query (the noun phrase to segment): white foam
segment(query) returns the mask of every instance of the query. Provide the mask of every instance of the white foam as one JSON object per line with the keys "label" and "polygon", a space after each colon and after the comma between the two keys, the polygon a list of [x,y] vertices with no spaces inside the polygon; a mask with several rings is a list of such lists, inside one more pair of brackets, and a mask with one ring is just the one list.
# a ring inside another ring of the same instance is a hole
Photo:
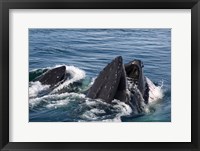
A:
{"label": "white foam", "polygon": [[113,107],[121,112],[120,113],[119,112],[120,116],[129,115],[133,112],[132,111],[131,107],[127,104],[118,100],[116,100],[116,99],[111,102],[116,103]]}
{"label": "white foam", "polygon": [[82,118],[90,120],[96,120],[98,118],[94,113],[90,111],[88,111],[84,112],[81,116]]}
{"label": "white foam", "polygon": [[[85,98],[85,95],[84,94],[70,93],[66,92],[66,93],[59,94],[55,94],[45,95],[46,96],[34,98],[29,100],[29,107],[33,107],[37,105],[42,101],[46,102],[50,105],[47,105],[47,107],[56,106],[56,105],[60,106],[62,105],[60,104],[65,105],[65,103],[69,102],[66,97],[74,97]],[[71,101],[74,99],[70,99]],[[52,105],[49,104],[53,103],[52,104]]]}
{"label": "white foam", "polygon": [[96,105],[96,101],[93,101],[89,99],[86,99],[85,101],[86,105],[91,107],[92,106]]}
{"label": "white foam", "polygon": [[107,113],[103,110],[100,110],[100,109],[95,108],[90,110],[92,113],[98,114],[100,114]]}
{"label": "white foam", "polygon": [[88,111],[84,112],[81,116],[84,120],[85,119],[92,121],[95,120],[95,122],[121,122],[121,116],[130,115],[132,112],[132,110],[130,106],[125,103],[118,100],[113,100],[111,104],[106,103],[99,99],[92,100],[88,99],[87,98],[86,103],[89,107],[96,106],[98,103],[103,104],[109,107],[110,106],[112,111],[113,108],[115,112],[117,112],[114,118],[112,119],[105,119],[106,117],[110,115],[101,116],[103,115],[100,115],[106,113],[105,110],[101,109],[97,107],[98,108],[93,108]]}
{"label": "white foam", "polygon": [[98,104],[103,104],[107,106],[111,106],[111,104],[107,103],[104,101],[100,99],[94,99],[96,100],[88,98],[87,98],[85,102],[87,106],[88,106],[92,107],[97,105]]}
{"label": "white foam", "polygon": [[57,92],[62,89],[66,87],[70,84],[74,82],[82,79],[85,78],[85,72],[82,70],[76,67],[72,66],[66,66],[66,72],[68,72],[72,77],[71,79],[67,80],[63,83],[54,89],[52,92],[53,93]]}
{"label": "white foam", "polygon": [[116,114],[115,118],[111,119],[107,119],[102,121],[105,122],[121,122],[121,116],[126,116],[131,114],[132,112],[132,111],[131,107],[127,104],[118,100],[115,99],[111,102],[113,103],[117,103],[112,107],[116,109],[115,110],[119,112],[119,113]]}
{"label": "white foam", "polygon": [[64,100],[53,101],[49,104],[45,106],[48,108],[56,108],[54,109],[65,106],[71,101],[68,99],[62,99]]}
{"label": "white foam", "polygon": [[49,89],[50,85],[43,85],[38,81],[34,82],[30,82],[29,85],[30,83],[29,90],[29,98],[34,97],[36,97],[37,96],[39,92],[44,91]]}
{"label": "white foam", "polygon": [[163,98],[164,95],[162,87],[163,87],[163,83],[162,82],[161,86],[155,86],[152,81],[148,78],[146,76],[146,80],[149,87],[149,103],[151,103],[155,101],[157,101]]}

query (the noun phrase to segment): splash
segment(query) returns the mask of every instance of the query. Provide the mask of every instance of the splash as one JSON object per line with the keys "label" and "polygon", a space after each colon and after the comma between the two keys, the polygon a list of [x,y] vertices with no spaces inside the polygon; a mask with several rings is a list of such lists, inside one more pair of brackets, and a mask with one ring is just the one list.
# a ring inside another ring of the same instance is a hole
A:
{"label": "splash", "polygon": [[29,88],[29,98],[35,97],[40,93],[43,91],[45,91],[49,89],[50,85],[43,85],[38,81],[34,82],[30,82],[29,85],[30,83]]}
{"label": "splash", "polygon": [[149,103],[151,103],[162,99],[164,95],[163,88],[162,90],[163,84],[162,82],[161,86],[155,86],[152,81],[148,78],[146,76],[146,80],[149,87]]}

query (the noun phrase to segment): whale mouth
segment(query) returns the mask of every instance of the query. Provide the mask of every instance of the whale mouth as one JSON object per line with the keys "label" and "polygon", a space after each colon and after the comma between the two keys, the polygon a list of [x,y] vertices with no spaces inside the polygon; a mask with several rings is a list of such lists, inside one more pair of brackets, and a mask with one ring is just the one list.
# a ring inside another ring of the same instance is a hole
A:
{"label": "whale mouth", "polygon": [[132,66],[132,70],[128,73],[127,73],[129,78],[131,78],[134,82],[135,80],[135,82],[139,80],[140,73],[139,72],[139,67],[137,65],[133,64]]}
{"label": "whale mouth", "polygon": [[144,66],[142,61],[140,60],[135,59],[135,60],[132,61],[126,64],[125,63],[125,67],[127,78],[128,80],[137,85],[138,85],[138,84],[140,80],[141,76],[143,76],[142,73],[142,69]]}

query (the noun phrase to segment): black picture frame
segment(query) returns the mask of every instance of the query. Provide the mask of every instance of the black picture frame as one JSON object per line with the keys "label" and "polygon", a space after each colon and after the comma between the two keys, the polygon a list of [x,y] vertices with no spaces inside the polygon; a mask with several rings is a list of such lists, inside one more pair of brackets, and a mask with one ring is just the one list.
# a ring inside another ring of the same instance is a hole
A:
{"label": "black picture frame", "polygon": [[[0,0],[0,147],[2,151],[15,150],[21,151],[30,150],[159,150],[168,151],[166,150],[187,151],[191,150],[194,151],[200,151],[200,110],[200,105],[198,92],[200,84],[199,76],[200,70],[200,51],[200,4],[199,0]],[[32,143],[30,142],[9,142],[9,74],[9,9],[191,9],[191,52],[192,56],[191,60],[191,70],[192,68],[191,77],[191,92],[192,96],[191,99],[192,103],[191,114],[192,115],[191,128],[192,128],[191,133],[192,138],[190,142],[143,142],[132,143],[126,142],[116,143],[118,142],[93,142],[95,143],[87,142],[89,143],[77,142],[69,143],[57,142],[49,143],[45,142],[41,143],[37,142]]]}

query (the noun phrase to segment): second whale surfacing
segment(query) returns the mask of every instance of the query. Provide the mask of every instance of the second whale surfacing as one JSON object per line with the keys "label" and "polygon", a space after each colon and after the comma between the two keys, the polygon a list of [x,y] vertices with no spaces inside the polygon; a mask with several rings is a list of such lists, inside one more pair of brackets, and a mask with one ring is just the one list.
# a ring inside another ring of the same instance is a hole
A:
{"label": "second whale surfacing", "polygon": [[51,88],[54,88],[62,83],[68,79],[70,79],[70,75],[66,70],[66,66],[61,66],[48,70],[38,77],[37,77],[32,81],[39,81],[41,84],[46,85],[50,85]]}
{"label": "second whale surfacing", "polygon": [[89,90],[86,96],[92,99],[101,99],[106,102],[110,103],[115,99],[119,100],[129,105],[130,105],[133,110],[133,112],[139,114],[139,113],[143,113],[145,108],[144,107],[148,102],[149,90],[147,82],[142,70],[143,66],[143,63],[139,60],[134,60],[125,65],[123,64],[123,60],[121,56],[118,56],[102,70]]}

